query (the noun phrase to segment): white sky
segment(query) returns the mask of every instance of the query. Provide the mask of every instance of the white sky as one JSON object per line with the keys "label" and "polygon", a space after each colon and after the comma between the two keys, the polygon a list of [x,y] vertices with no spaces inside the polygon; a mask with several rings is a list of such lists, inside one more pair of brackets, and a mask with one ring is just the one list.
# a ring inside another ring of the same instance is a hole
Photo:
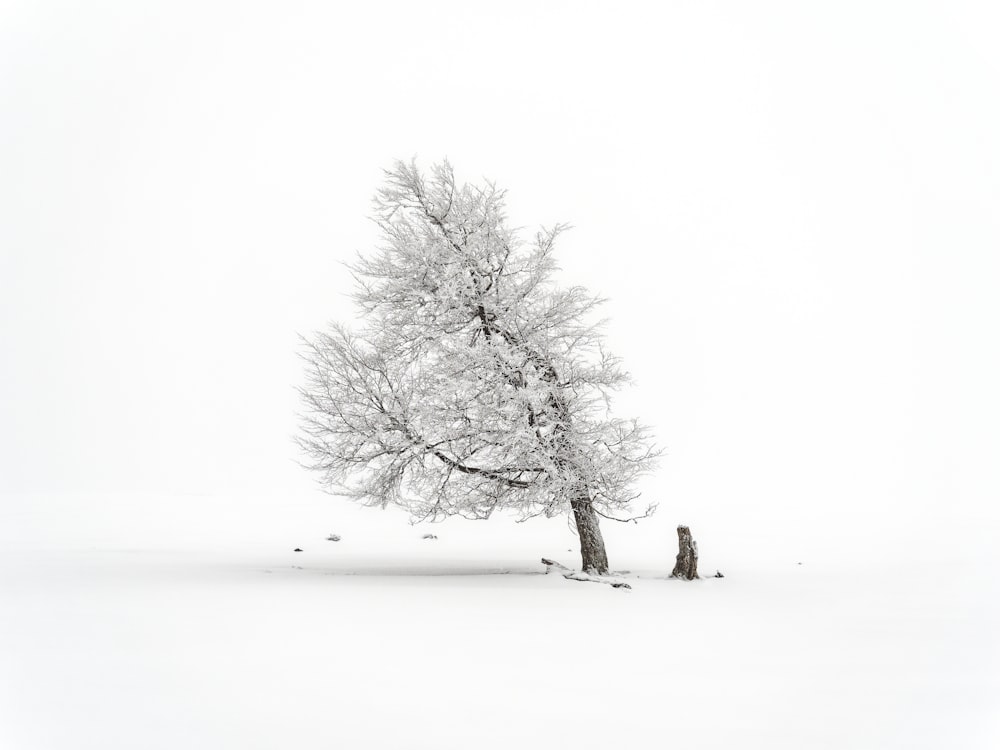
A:
{"label": "white sky", "polygon": [[991,3],[922,2],[752,3],[738,2],[584,3],[185,3],[175,2],[0,2],[0,492],[312,492],[312,479],[295,464],[297,336],[351,315],[341,262],[374,243],[368,200],[392,159],[417,156],[425,166],[446,155],[467,180],[488,176],[509,189],[512,221],[526,227],[566,220],[577,228],[562,240],[563,280],[587,285],[610,297],[611,341],[639,381],[620,407],[652,424],[670,455],[645,488],[666,514],[802,516],[814,525],[870,516],[885,524],[996,518],[1000,364],[997,333],[1000,230],[1000,23]]}

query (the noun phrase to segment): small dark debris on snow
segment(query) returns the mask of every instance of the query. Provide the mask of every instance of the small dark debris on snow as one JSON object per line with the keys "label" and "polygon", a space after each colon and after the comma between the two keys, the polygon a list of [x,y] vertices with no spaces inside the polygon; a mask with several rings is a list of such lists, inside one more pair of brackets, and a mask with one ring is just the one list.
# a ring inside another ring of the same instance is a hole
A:
{"label": "small dark debris on snow", "polygon": [[327,538],[328,542],[329,541],[337,542],[341,540],[341,536],[334,534],[331,533]]}
{"label": "small dark debris on snow", "polygon": [[627,583],[623,582],[616,582],[611,584],[613,588],[620,588],[629,589],[633,588]]}
{"label": "small dark debris on snow", "polygon": [[422,539],[429,540],[435,540],[438,538],[435,534],[429,533],[422,535]]}
{"label": "small dark debris on snow", "polygon": [[568,568],[561,564],[553,560],[546,558],[541,558],[541,563],[546,566],[546,575],[554,569],[558,571],[567,571],[568,573]]}
{"label": "small dark debris on snow", "polygon": [[296,548],[292,551],[297,552],[301,552],[304,551],[300,548]]}
{"label": "small dark debris on snow", "polygon": [[715,576],[713,577],[718,578],[722,578],[725,576],[720,572],[722,571],[717,570]]}

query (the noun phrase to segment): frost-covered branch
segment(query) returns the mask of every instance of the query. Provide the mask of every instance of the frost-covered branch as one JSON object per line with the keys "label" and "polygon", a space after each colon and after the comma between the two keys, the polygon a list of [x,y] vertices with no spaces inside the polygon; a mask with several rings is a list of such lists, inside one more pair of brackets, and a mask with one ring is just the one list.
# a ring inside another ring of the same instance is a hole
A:
{"label": "frost-covered branch", "polygon": [[579,287],[559,288],[553,283],[555,244],[567,227],[559,224],[524,242],[507,226],[503,192],[492,185],[459,185],[446,162],[424,176],[413,163],[397,163],[374,199],[374,218],[384,239],[376,253],[360,257],[349,267],[356,282],[355,299],[366,322],[356,333],[337,326],[306,341],[307,382],[301,391],[304,405],[302,447],[326,487],[374,504],[400,504],[422,519],[457,514],[483,519],[499,508],[512,508],[525,517],[569,511],[593,519],[589,533],[596,533],[596,514],[619,521],[635,498],[634,481],[653,466],[658,455],[642,425],[610,416],[611,394],[629,381],[618,359],[604,350],[601,323],[592,316],[604,301]]}

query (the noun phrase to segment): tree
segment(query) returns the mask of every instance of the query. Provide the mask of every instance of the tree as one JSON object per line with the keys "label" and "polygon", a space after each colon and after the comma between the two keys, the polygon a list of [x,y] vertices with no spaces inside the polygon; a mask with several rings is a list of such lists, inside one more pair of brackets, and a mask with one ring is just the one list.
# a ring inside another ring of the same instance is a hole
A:
{"label": "tree", "polygon": [[365,321],[358,333],[336,324],[306,340],[307,380],[300,390],[305,406],[300,444],[325,488],[374,506],[400,505],[421,521],[456,515],[484,520],[500,509],[515,509],[522,519],[571,513],[580,539],[583,571],[602,575],[610,572],[598,517],[621,520],[635,498],[634,482],[658,457],[644,425],[610,415],[610,394],[629,381],[618,359],[603,349],[599,322],[590,319],[602,300],[579,287],[557,288],[553,283],[555,242],[566,226],[539,231],[531,242],[523,242],[506,223],[503,192],[491,184],[458,186],[449,163],[435,166],[427,178],[411,163],[398,162],[376,195],[374,218],[385,240],[374,254],[360,257],[350,268],[357,283],[355,300]]}

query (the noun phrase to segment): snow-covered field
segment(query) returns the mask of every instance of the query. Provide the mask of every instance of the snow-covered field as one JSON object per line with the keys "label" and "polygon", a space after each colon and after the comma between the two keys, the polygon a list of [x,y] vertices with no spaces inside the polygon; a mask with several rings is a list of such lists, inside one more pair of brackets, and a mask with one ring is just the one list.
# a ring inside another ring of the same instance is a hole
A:
{"label": "snow-covered field", "polygon": [[[16,750],[162,748],[656,748],[993,748],[1000,739],[997,583],[986,547],[928,535],[920,544],[872,545],[862,531],[842,539],[843,553],[794,538],[795,525],[755,524],[750,516],[725,523],[671,518],[669,508],[641,525],[605,526],[613,568],[629,571],[630,591],[543,574],[542,555],[578,566],[574,538],[562,520],[463,522],[411,527],[402,513],[373,511],[320,495],[299,498],[123,497],[4,497],[0,523],[0,747]],[[675,544],[672,527],[679,520],[690,522],[702,549],[702,573],[726,576],[685,583],[667,579]]]}

